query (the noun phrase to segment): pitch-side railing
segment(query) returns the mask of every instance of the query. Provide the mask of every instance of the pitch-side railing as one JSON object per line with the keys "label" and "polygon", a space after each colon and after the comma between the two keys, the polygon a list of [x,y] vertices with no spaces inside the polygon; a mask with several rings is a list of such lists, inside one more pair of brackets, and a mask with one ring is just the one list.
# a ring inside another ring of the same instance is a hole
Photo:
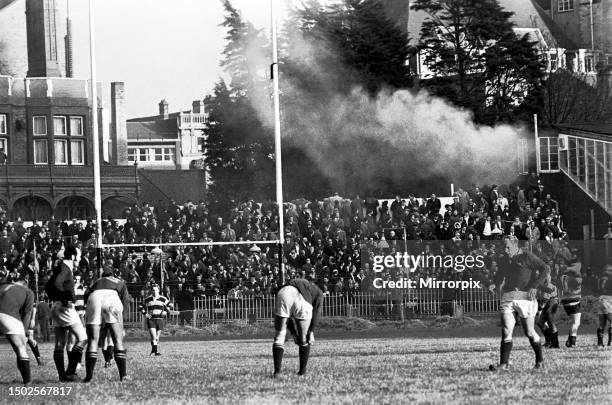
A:
{"label": "pitch-side railing", "polygon": [[[400,320],[445,315],[455,316],[463,314],[471,316],[488,315],[496,313],[499,309],[499,297],[495,294],[483,289],[457,291],[452,294],[445,293],[444,290],[428,289],[412,289],[393,293],[380,293],[360,292],[328,294],[325,298],[322,309],[322,317],[357,317],[373,320]],[[240,321],[244,322],[271,321],[274,317],[275,295],[250,295],[237,298],[225,296],[203,297],[194,297],[192,304],[182,308],[173,300],[173,309],[166,318],[167,324],[178,324],[199,327],[213,323]],[[124,314],[124,322],[131,327],[144,325],[145,317],[137,310],[143,298],[135,297]]]}

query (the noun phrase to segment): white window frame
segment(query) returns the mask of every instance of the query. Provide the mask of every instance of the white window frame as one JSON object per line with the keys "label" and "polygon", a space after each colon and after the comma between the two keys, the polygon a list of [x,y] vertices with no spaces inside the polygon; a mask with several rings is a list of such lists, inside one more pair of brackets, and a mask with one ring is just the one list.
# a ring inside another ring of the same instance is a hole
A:
{"label": "white window frame", "polygon": [[160,146],[137,146],[128,148],[128,161],[131,162],[152,163],[175,162],[176,147],[159,145]]}
{"label": "white window frame", "polygon": [[[33,143],[34,152],[33,154],[34,164],[41,165],[47,165],[49,162],[48,144],[48,140],[45,138],[43,139],[35,139]],[[45,151],[46,161],[37,161],[37,156],[36,149],[37,151],[36,145],[39,143],[43,143],[45,146],[43,150]]]}
{"label": "white window frame", "polygon": [[[539,155],[538,162],[539,168],[539,172],[544,173],[558,173],[560,170],[558,140],[556,137],[539,137],[538,140],[539,144],[538,151]],[[553,168],[551,164],[551,156],[556,155],[556,168]],[[551,140],[553,140],[557,143],[555,145],[551,145]],[[542,156],[546,156],[548,159],[545,161],[543,161]]]}
{"label": "white window frame", "polygon": [[[48,132],[47,120],[47,116],[34,116],[32,117],[33,123],[32,132],[34,136],[46,136]],[[36,123],[37,119],[42,119],[44,123],[44,133],[37,133],[36,130]]]}
{"label": "white window frame", "polygon": [[[77,116],[70,116],[70,136],[82,136],[84,135],[83,126],[83,117]],[[78,127],[79,131],[74,131],[73,124],[73,120],[74,122],[78,121],[79,122]]]}
{"label": "white window frame", "polygon": [[[68,140],[66,139],[54,139],[54,164],[57,165],[68,165]],[[59,156],[57,154],[58,150],[58,145],[61,145],[61,149],[62,148],[64,153],[65,161],[58,161],[57,157]]]}
{"label": "white window frame", "polygon": [[128,148],[128,161],[131,162],[136,162],[137,160],[137,154],[138,156],[137,148]]}
{"label": "white window frame", "polygon": [[573,11],[574,9],[573,0],[558,0],[558,11],[561,12]]}
{"label": "white window frame", "polygon": [[[67,136],[68,134],[68,130],[66,124],[66,117],[64,116],[53,116],[53,135],[56,136]],[[61,126],[63,126],[63,132],[57,131],[56,122],[62,122]]]}
{"label": "white window frame", "polygon": [[7,160],[8,158],[8,139],[3,137],[0,137],[0,150],[3,151],[6,156]]}
{"label": "white window frame", "polygon": [[7,127],[8,117],[7,119],[7,114],[0,114],[0,135],[7,135],[8,131]]}
{"label": "white window frame", "polygon": [[[77,140],[71,140],[70,143],[70,159],[71,165],[84,165],[85,158],[84,153],[84,140],[79,139]],[[73,147],[77,146],[75,145],[79,145],[79,150],[80,148],[79,154],[75,154],[81,157],[80,161],[76,161],[75,159],[75,155]]]}

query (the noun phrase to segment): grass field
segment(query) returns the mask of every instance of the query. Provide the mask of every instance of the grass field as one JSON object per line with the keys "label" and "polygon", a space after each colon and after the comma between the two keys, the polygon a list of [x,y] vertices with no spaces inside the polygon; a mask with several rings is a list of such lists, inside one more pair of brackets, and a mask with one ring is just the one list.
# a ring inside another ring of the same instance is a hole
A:
{"label": "grass field", "polygon": [[[100,353],[94,381],[90,384],[72,383],[73,391],[69,398],[52,397],[30,397],[28,403],[44,403],[111,404],[118,403],[242,403],[249,404],[272,403],[422,403],[529,404],[578,403],[599,404],[612,403],[612,350],[595,350],[593,335],[581,336],[576,349],[545,350],[546,369],[533,371],[533,355],[526,339],[522,336],[515,338],[511,371],[497,374],[487,371],[488,364],[497,362],[499,337],[462,338],[426,337],[410,338],[408,332],[406,337],[380,337],[331,339],[320,338],[312,349],[308,376],[297,377],[297,347],[287,342],[283,379],[271,379],[271,340],[161,341],[162,357],[149,357],[149,342],[128,342],[129,373],[133,381],[119,384],[116,367],[104,369]],[[20,386],[14,358],[9,346],[2,344],[0,348],[0,397],[4,403],[23,402],[9,395],[10,386]],[[44,367],[32,366],[36,386],[58,385],[52,358],[52,344],[43,344],[42,353],[47,362]],[[441,336],[444,331],[431,331]]]}

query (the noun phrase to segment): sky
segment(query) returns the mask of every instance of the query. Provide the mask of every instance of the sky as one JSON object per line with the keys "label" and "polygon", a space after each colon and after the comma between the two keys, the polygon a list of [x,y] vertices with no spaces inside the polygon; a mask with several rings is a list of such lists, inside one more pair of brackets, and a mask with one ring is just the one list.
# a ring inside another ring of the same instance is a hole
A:
{"label": "sky", "polygon": [[[127,102],[127,118],[132,118],[157,114],[159,100],[164,99],[168,100],[170,112],[190,109],[193,100],[202,99],[210,92],[223,73],[220,67],[226,32],[220,25],[223,20],[223,8],[220,0],[103,0],[94,2],[94,16],[97,80],[102,83],[106,106],[110,108],[110,82],[116,81],[125,83]],[[73,23],[74,41],[74,70],[76,78],[89,78],[89,66],[88,1],[72,0],[70,4],[70,12]],[[243,13],[243,18],[270,32],[270,0],[233,0],[232,4]],[[284,0],[278,0],[281,20],[284,8],[281,4]]]}

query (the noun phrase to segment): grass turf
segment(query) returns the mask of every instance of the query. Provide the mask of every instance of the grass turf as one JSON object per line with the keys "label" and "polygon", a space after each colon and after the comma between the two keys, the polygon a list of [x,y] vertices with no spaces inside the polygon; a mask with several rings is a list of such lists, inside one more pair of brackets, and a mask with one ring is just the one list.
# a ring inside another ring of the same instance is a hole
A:
{"label": "grass turf", "polygon": [[[74,387],[70,397],[48,396],[26,397],[28,403],[114,404],[119,403],[242,403],[249,404],[272,403],[428,403],[512,404],[594,403],[612,403],[612,350],[597,350],[593,344],[596,338],[592,335],[580,336],[575,349],[545,350],[545,369],[533,370],[533,354],[525,337],[516,335],[510,372],[488,372],[488,365],[498,362],[499,337],[446,338],[443,331],[434,331],[438,336],[411,338],[408,331],[405,338],[371,337],[364,339],[319,339],[312,349],[308,375],[300,378],[295,374],[298,368],[297,347],[287,341],[283,374],[281,379],[272,379],[271,340],[161,341],[161,357],[149,357],[150,346],[146,341],[127,342],[130,382],[119,383],[115,364],[109,369],[103,369],[103,359],[100,352],[93,383],[88,384],[78,383],[60,384]],[[25,400],[9,395],[10,387],[21,386],[14,355],[8,345],[0,345],[0,400],[4,403],[19,403]],[[32,359],[34,386],[58,386],[52,355],[52,344],[42,344],[41,351],[46,364],[39,368]]]}

